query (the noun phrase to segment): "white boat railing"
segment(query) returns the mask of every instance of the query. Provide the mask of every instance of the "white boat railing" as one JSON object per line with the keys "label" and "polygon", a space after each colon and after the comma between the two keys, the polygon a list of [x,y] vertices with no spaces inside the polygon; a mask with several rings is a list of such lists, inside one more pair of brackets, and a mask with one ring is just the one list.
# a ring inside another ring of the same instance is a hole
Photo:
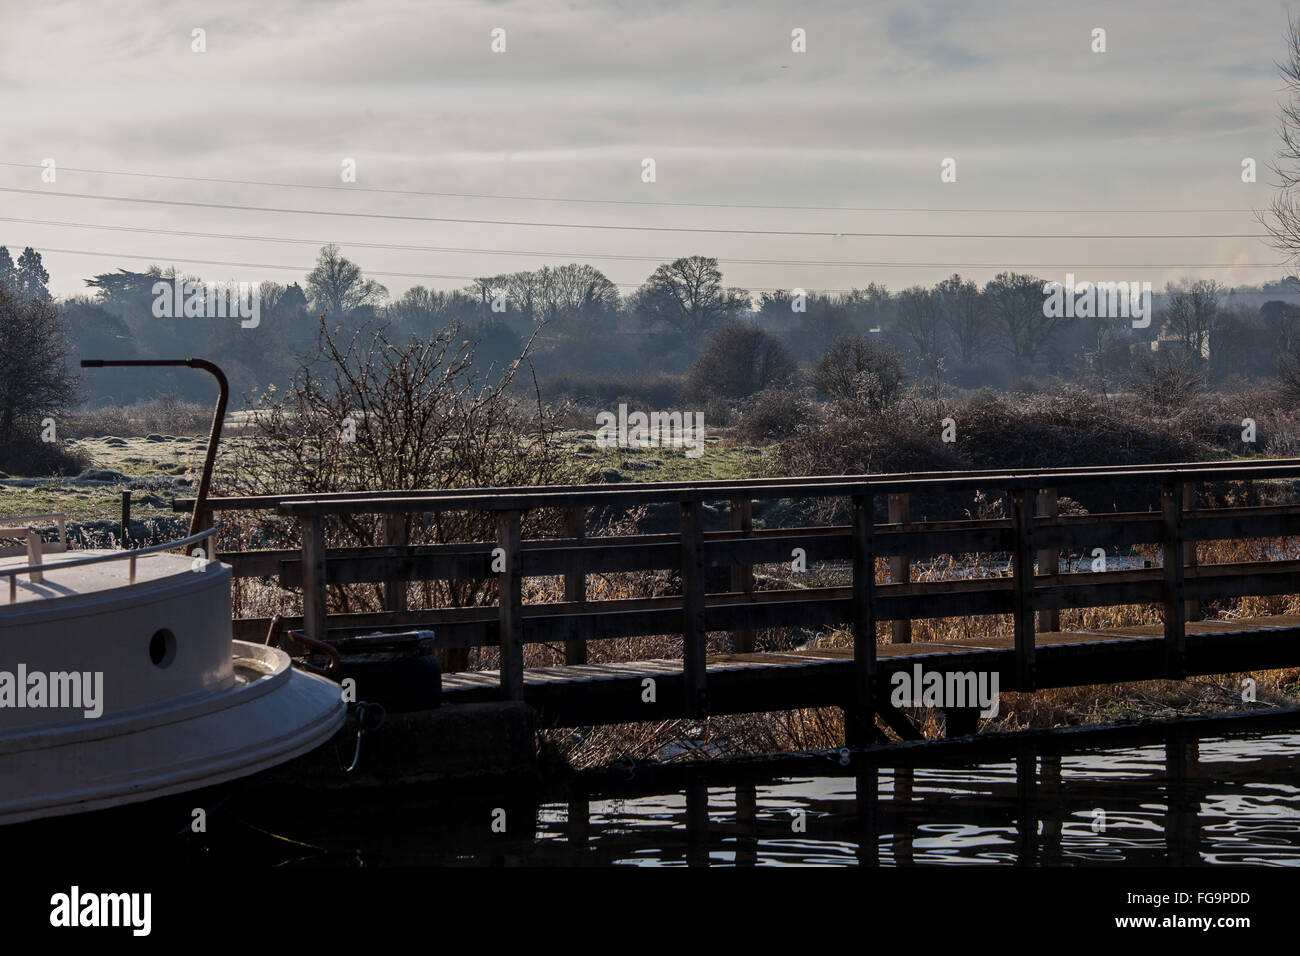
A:
{"label": "white boat railing", "polygon": [[0,570],[0,576],[8,578],[9,605],[17,602],[17,580],[19,575],[28,574],[31,582],[40,584],[45,573],[63,569],[126,560],[129,566],[129,584],[134,585],[136,581],[136,564],[138,558],[179,547],[183,547],[206,540],[207,561],[215,560],[214,537],[218,529],[214,527],[184,538],[151,546],[55,563],[42,563],[37,555],[36,560],[27,566]]}

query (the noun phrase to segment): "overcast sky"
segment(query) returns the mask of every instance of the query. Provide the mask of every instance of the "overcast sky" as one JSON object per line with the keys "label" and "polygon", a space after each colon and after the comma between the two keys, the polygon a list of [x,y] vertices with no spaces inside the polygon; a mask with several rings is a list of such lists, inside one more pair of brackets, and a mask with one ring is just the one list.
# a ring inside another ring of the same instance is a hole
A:
{"label": "overcast sky", "polygon": [[[579,260],[597,265],[628,291],[661,261],[689,253],[720,257],[727,282],[749,288],[849,289],[875,280],[894,289],[960,272],[983,281],[1005,266],[1051,278],[1164,280],[1192,274],[1251,284],[1287,273],[1261,238],[1116,239],[857,237],[836,233],[1142,234],[1260,234],[1253,213],[1270,199],[1287,6],[1274,0],[1134,2],[840,3],[432,3],[401,0],[187,3],[0,0],[0,187],[35,192],[0,192],[0,244],[42,250],[55,294],[78,294],[93,273],[158,263],[214,279],[301,281],[322,241],[334,241],[395,294],[414,284],[458,288],[469,277]],[[765,235],[500,225],[299,214],[284,209],[479,220],[808,232],[813,235]],[[385,194],[356,188],[594,200],[937,209],[901,212],[605,204]],[[340,187],[323,189],[203,182],[82,172],[78,169]],[[1231,212],[952,212],[952,210],[1246,210]],[[357,161],[357,184],[345,189],[339,175],[345,157]],[[790,260],[896,263],[847,267],[789,264]],[[370,248],[357,243],[429,246],[473,252]],[[1244,157],[1258,160],[1258,183],[1240,181]],[[159,201],[266,207],[277,211],[168,205]],[[957,182],[940,182],[940,163],[955,158]],[[57,182],[42,184],[39,163],[57,162]],[[64,196],[68,193],[148,199],[150,204]],[[807,53],[791,52],[794,28],[806,30]],[[491,30],[506,30],[506,52],[491,52]],[[640,180],[645,157],[656,160],[656,183]],[[206,30],[206,53],[191,52],[195,28]],[[1091,51],[1097,27],[1106,30],[1106,53]],[[1189,267],[1120,269],[1152,262]]]}

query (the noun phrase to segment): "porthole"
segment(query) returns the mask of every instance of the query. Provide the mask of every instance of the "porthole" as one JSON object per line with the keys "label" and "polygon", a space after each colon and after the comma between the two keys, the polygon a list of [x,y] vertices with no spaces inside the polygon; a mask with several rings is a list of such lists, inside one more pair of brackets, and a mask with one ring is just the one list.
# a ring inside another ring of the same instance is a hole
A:
{"label": "porthole", "polygon": [[166,668],[174,660],[176,649],[176,638],[170,630],[164,628],[155,632],[149,643],[149,653],[152,663],[161,668]]}

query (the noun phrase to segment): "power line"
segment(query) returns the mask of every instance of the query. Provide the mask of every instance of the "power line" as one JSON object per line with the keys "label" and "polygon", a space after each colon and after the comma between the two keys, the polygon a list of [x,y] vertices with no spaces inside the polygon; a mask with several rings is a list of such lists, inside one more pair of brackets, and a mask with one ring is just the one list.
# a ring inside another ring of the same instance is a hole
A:
{"label": "power line", "polygon": [[[245,185],[282,188],[330,190],[444,198],[640,206],[864,212],[1065,214],[1083,214],[1252,213],[1256,210],[1245,208],[1107,209],[985,208],[859,206],[704,202],[653,200],[628,200],[451,192],[369,187],[352,184],[318,184],[218,178],[60,166],[59,170],[90,174],[230,185]],[[43,169],[41,164],[0,161],[0,166]]]}
{"label": "power line", "polygon": [[787,230],[665,226],[643,226],[443,217],[318,210],[193,201],[114,196],[8,187],[0,187],[0,192],[67,198],[172,206],[301,215],[330,216],[398,221],[429,222],[476,225],[491,225],[641,232],[664,232],[714,234],[873,238],[1086,240],[1090,239],[1113,240],[1137,239],[1146,240],[1182,239],[1266,239],[1268,234],[1024,234],[861,232],[826,230]]}
{"label": "power line", "polygon": [[[0,216],[0,221],[26,224],[181,237],[323,246],[332,241],[346,247],[439,253],[568,258],[579,260],[609,260],[659,262],[671,261],[677,257],[607,253],[558,252],[439,246],[358,241],[307,239],[290,237],[214,233]],[[962,262],[955,263],[919,262],[762,259],[718,257],[720,263],[748,265],[773,265],[806,267],[904,268],[1083,269],[1163,269],[1172,268],[1185,269],[1286,268],[1284,263],[998,263]]]}

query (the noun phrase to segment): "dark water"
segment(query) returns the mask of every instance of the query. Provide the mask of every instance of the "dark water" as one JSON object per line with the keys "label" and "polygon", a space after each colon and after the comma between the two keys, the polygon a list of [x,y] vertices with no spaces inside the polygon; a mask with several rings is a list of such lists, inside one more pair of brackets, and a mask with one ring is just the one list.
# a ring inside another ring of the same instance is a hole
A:
{"label": "dark water", "polygon": [[[562,783],[512,779],[477,784],[325,793],[280,792],[248,785],[95,814],[5,828],[6,844],[16,859],[40,860],[52,845],[79,847],[84,857],[203,868],[445,866],[723,866],[862,865],[883,867],[988,864],[1031,866],[1300,866],[1300,730],[1286,730],[1209,737],[1164,730],[1155,741],[1069,750],[1058,741],[1018,744],[1010,754],[974,761],[951,751],[939,760],[931,747],[905,755],[802,755],[775,763],[709,761],[577,775]],[[205,807],[208,830],[196,834],[189,823],[195,806]]]}
{"label": "dark water", "polygon": [[294,840],[282,846],[283,862],[317,866],[474,865],[780,866],[784,865],[917,866],[977,864],[1094,866],[1229,865],[1300,866],[1300,732],[1208,738],[1173,737],[1153,744],[1049,754],[1025,750],[1009,759],[931,766],[842,766],[834,755],[811,762],[810,772],[765,777],[751,766],[738,770],[722,764],[580,778],[556,793],[509,785],[466,793],[432,790],[420,796],[352,796],[289,819],[243,805],[230,811],[263,839]]}

